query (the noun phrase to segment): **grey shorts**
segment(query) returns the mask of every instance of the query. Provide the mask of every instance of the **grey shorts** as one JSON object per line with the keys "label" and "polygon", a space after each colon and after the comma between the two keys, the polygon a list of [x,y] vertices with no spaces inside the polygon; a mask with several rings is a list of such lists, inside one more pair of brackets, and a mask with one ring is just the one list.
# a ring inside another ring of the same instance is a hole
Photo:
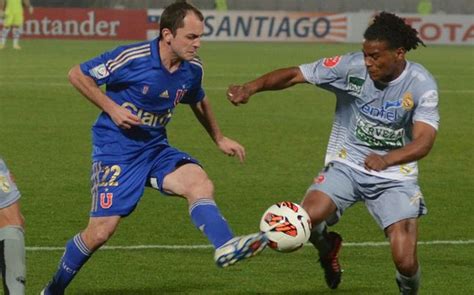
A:
{"label": "grey shorts", "polygon": [[5,208],[11,205],[17,201],[20,197],[20,193],[10,174],[9,170],[4,161],[0,157],[0,209]]}
{"label": "grey shorts", "polygon": [[330,217],[326,222],[330,225],[335,224],[346,209],[354,204],[358,201],[364,202],[369,212],[383,230],[392,224],[404,219],[415,218],[427,214],[427,209],[424,202],[423,196],[416,181],[401,181],[382,178],[368,174],[338,162],[332,162],[322,170],[316,178],[313,184],[309,187],[308,191],[321,191],[330,197],[337,206],[337,211],[335,215]]}

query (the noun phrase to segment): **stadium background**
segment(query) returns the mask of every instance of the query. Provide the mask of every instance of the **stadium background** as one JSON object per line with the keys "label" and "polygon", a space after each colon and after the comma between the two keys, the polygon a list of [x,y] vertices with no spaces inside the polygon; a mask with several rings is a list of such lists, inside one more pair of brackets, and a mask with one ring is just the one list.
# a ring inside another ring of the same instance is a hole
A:
{"label": "stadium background", "polygon": [[[225,41],[203,43],[200,53],[205,65],[205,86],[223,131],[246,146],[248,158],[244,166],[220,154],[194,119],[191,111],[181,105],[169,126],[170,142],[201,160],[216,186],[216,195],[223,212],[237,234],[255,231],[261,215],[270,204],[284,199],[298,202],[322,164],[334,107],[334,95],[310,86],[301,86],[279,92],[261,93],[247,106],[235,108],[226,101],[224,93],[227,85],[246,81],[275,68],[299,64],[361,48],[349,22],[362,15],[369,17],[376,11],[384,9],[415,18],[417,26],[425,25],[428,46],[409,53],[408,58],[424,65],[437,79],[440,89],[441,127],[436,145],[430,155],[420,163],[420,181],[430,212],[421,220],[419,251],[423,272],[422,294],[474,294],[472,275],[474,270],[473,191],[473,115],[474,43],[474,1],[432,1],[431,15],[418,14],[418,1],[305,1],[246,1],[228,0],[227,11],[215,11],[215,1],[191,1],[219,21],[214,28]],[[87,102],[68,84],[66,75],[71,66],[118,45],[151,37],[161,8],[173,1],[32,1],[37,11],[27,20],[37,20],[42,31],[43,22],[50,35],[24,35],[21,52],[7,48],[0,52],[0,152],[15,175],[22,194],[22,210],[27,220],[26,235],[28,277],[27,294],[37,294],[53,273],[66,241],[86,225],[89,207],[90,127],[99,111]],[[147,191],[134,214],[125,220],[106,248],[95,254],[70,287],[69,294],[256,294],[395,294],[394,271],[386,240],[361,203],[350,209],[336,228],[345,239],[341,260],[345,272],[341,286],[336,292],[328,292],[313,251],[309,246],[291,254],[281,254],[267,250],[259,257],[227,270],[216,269],[212,260],[212,250],[205,239],[190,223],[184,201],[159,196],[156,192]],[[283,20],[295,16],[323,19],[347,14],[346,24],[338,28],[356,40],[333,43],[326,40],[289,40]],[[280,17],[280,40],[260,40],[232,42],[242,36],[230,36],[224,20],[227,15],[231,25],[235,17]],[[52,35],[55,20],[83,23],[83,36]],[[96,35],[113,30],[115,20],[127,32],[121,38]],[[360,28],[366,25],[368,19],[359,19]],[[92,23],[98,31],[89,37]],[[141,21],[145,27],[136,28]]]}

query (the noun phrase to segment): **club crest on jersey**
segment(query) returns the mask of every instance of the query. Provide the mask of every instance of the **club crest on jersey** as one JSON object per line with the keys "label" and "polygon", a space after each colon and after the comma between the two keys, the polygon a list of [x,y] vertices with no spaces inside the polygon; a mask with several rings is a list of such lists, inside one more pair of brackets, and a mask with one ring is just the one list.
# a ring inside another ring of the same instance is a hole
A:
{"label": "club crest on jersey", "polygon": [[149,86],[148,85],[144,85],[142,89],[142,94],[146,95],[147,94],[149,90]]}
{"label": "club crest on jersey", "polygon": [[2,176],[0,176],[0,187],[3,192],[8,193],[10,191],[11,187],[9,182],[7,178],[8,177]]}
{"label": "club crest on jersey", "polygon": [[412,109],[414,105],[413,97],[411,93],[410,92],[406,92],[403,96],[402,103],[402,108],[408,111]]}
{"label": "club crest on jersey", "polygon": [[335,56],[333,57],[325,58],[323,61],[323,66],[325,66],[327,68],[332,68],[336,66],[340,61],[341,60],[341,56]]}

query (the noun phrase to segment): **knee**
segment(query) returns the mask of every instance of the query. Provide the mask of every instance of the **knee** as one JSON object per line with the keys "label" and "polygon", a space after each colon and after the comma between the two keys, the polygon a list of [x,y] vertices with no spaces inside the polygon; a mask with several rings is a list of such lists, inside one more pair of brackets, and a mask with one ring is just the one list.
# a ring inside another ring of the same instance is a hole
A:
{"label": "knee", "polygon": [[324,221],[329,217],[335,212],[337,208],[333,201],[329,197],[322,193],[314,191],[307,193],[302,203],[302,207],[306,210],[311,219],[313,225],[318,224]]}
{"label": "knee", "polygon": [[107,242],[113,234],[114,233],[114,229],[109,227],[103,226],[99,226],[101,227],[96,227],[88,228],[84,231],[83,236],[84,240],[86,244],[90,250],[94,250],[98,248]]}
{"label": "knee", "polygon": [[186,197],[190,200],[192,200],[200,198],[208,198],[213,197],[214,193],[214,185],[212,181],[206,176],[204,177],[200,177],[195,179],[191,181],[186,190],[185,197]]}
{"label": "knee", "polygon": [[418,269],[418,263],[416,257],[417,256],[410,255],[406,255],[404,256],[400,256],[394,257],[394,262],[397,269],[401,274],[411,277],[411,276],[415,275]]}

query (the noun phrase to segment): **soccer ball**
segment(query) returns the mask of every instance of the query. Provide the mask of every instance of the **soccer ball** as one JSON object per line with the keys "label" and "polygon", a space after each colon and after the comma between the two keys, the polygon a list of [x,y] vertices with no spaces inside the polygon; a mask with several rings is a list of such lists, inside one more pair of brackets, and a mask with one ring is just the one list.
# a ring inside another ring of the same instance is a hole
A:
{"label": "soccer ball", "polygon": [[292,202],[287,201],[277,203],[269,207],[262,216],[260,224],[260,230],[266,233],[269,240],[268,246],[273,249],[280,252],[292,252],[302,247],[309,239],[311,232],[311,221],[306,211],[299,205]]}

